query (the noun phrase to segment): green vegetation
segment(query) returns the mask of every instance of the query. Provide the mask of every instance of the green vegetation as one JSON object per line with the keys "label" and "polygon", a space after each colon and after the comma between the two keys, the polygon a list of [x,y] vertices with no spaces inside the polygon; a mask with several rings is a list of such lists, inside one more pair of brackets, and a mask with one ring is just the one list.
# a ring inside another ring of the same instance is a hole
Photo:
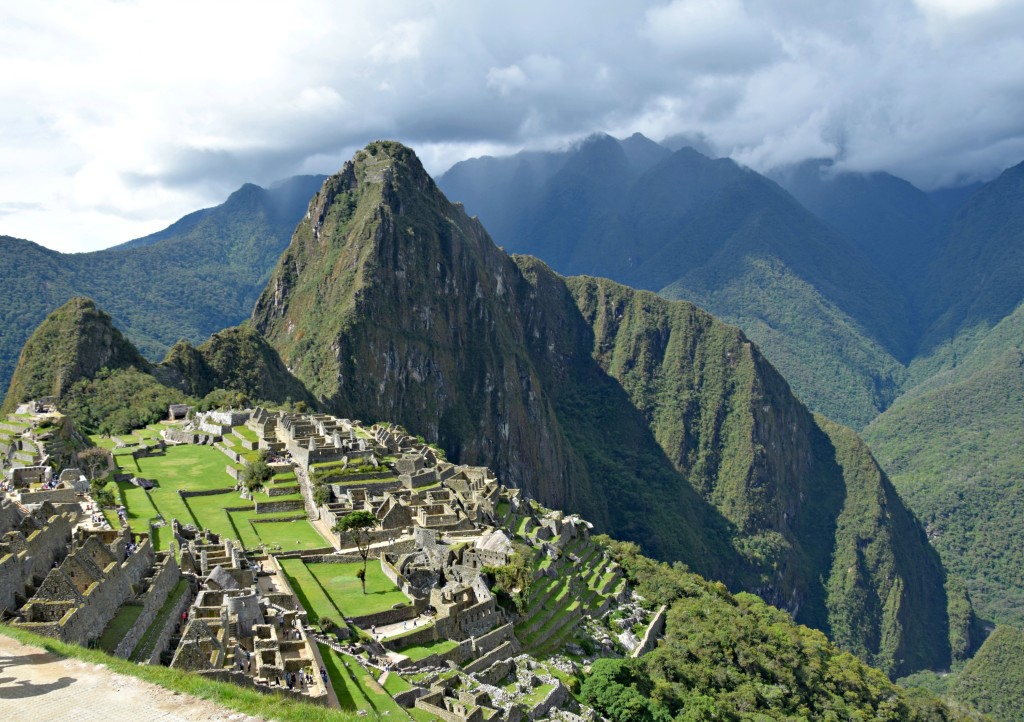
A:
{"label": "green vegetation", "polygon": [[188,582],[184,579],[180,579],[159,610],[153,621],[132,652],[130,659],[135,662],[145,662],[152,654],[156,643],[176,606],[188,589]]}
{"label": "green vegetation", "polygon": [[[129,454],[114,456],[123,471],[157,481],[157,485],[148,492],[125,481],[117,485],[118,493],[128,512],[129,523],[137,529],[147,530],[150,521],[160,516],[168,525],[174,517],[184,524],[191,524],[240,541],[247,548],[253,549],[262,545],[270,549],[286,551],[320,549],[330,545],[306,519],[301,508],[290,521],[261,521],[252,501],[240,498],[234,490],[235,481],[225,470],[229,460],[223,453],[210,446],[181,445],[168,447],[164,454],[133,459]],[[155,528],[154,546],[163,550],[170,541],[170,527],[164,526]],[[213,495],[182,497],[178,491],[224,491]],[[297,495],[274,496],[274,500],[300,499]],[[270,517],[280,519],[289,514],[273,513]],[[269,500],[266,495],[257,494],[256,499]]]}
{"label": "green vegetation", "polygon": [[273,266],[323,178],[316,176],[295,177],[269,190],[252,185],[243,186],[220,206],[192,213],[158,234],[94,253],[61,254],[23,240],[0,236],[0,253],[7,260],[0,269],[0,282],[5,290],[5,302],[0,309],[0,388],[6,389],[22,348],[34,329],[51,312],[75,296],[90,296],[117,318],[126,335],[152,360],[159,360],[179,338],[198,343],[211,334],[246,319]]}
{"label": "green vegetation", "polygon": [[981,616],[1002,623],[1024,625],[1024,530],[1019,522],[1024,515],[1024,488],[1021,483],[1024,454],[1020,441],[1020,429],[1024,427],[1024,338],[1018,333],[1024,323],[1024,308],[1007,319],[997,338],[978,347],[959,368],[933,380],[931,388],[904,397],[866,429],[865,436],[882,465],[889,471],[897,488],[929,530],[930,537],[950,572],[963,580]]}
{"label": "green vegetation", "polygon": [[342,539],[352,543],[356,548],[362,559],[363,564],[357,575],[362,584],[362,589],[364,596],[366,593],[366,585],[367,563],[369,552],[369,548],[373,538],[373,533],[377,526],[377,518],[372,512],[363,510],[356,510],[337,520],[332,530],[341,535]]}
{"label": "green vegetation", "polygon": [[[397,604],[409,604],[409,599],[375,566],[368,567],[365,579],[361,581],[357,575],[362,569],[361,562],[345,563],[303,563],[301,559],[281,559],[281,564],[293,589],[314,622],[326,615],[335,620],[366,615],[391,609]],[[365,581],[366,591],[361,588]]]}
{"label": "green vegetation", "polygon": [[370,714],[385,716],[389,719],[409,719],[409,712],[397,704],[388,693],[376,681],[357,659],[348,655],[338,653],[325,645],[320,645],[320,651],[331,682],[343,710],[361,711]]}
{"label": "green vegetation", "polygon": [[274,475],[267,462],[268,454],[267,450],[260,450],[256,458],[249,462],[244,469],[241,476],[241,480],[246,489],[251,492],[263,490],[265,486]]}
{"label": "green vegetation", "polygon": [[458,642],[451,640],[440,639],[418,645],[413,645],[397,651],[415,661],[420,661],[432,655],[440,655],[452,650],[458,646]]}
{"label": "green vegetation", "polygon": [[894,721],[980,719],[965,712],[956,710],[923,693],[909,693],[889,681],[885,675],[835,647],[821,633],[793,623],[789,616],[747,593],[732,595],[719,583],[708,582],[678,567],[657,563],[638,554],[635,545],[609,541],[610,549],[640,593],[653,604],[670,604],[664,641],[656,650],[636,660],[606,660],[596,663],[581,688],[581,696],[597,706],[599,712],[613,720],[869,719]]}
{"label": "green vegetation", "polygon": [[357,617],[390,609],[397,604],[407,604],[411,601],[383,573],[377,564],[368,566],[364,577],[360,578],[358,573],[364,568],[357,562],[339,564],[329,563],[315,563],[306,565],[310,573],[318,582],[336,607],[347,617]]}
{"label": "green vegetation", "polygon": [[110,317],[98,309],[90,299],[73,298],[48,316],[34,331],[23,349],[6,398],[0,409],[0,414],[11,413],[16,405],[26,400],[46,396],[62,397],[76,381],[92,377],[103,368],[118,369],[136,368],[145,370],[150,366],[113,326]]}
{"label": "green vegetation", "polygon": [[967,703],[1003,722],[1012,722],[1019,720],[1024,706],[1024,633],[1012,627],[1000,626],[995,629],[978,652],[958,674],[950,690],[950,696],[959,701]]}
{"label": "green vegetation", "polygon": [[[893,674],[950,663],[944,580],[917,522],[908,514],[864,447],[849,443],[846,463],[836,461],[838,446],[744,334],[692,306],[591,278],[562,279],[535,258],[505,256],[474,221],[443,197],[410,150],[394,143],[377,143],[360,153],[318,193],[253,312],[253,323],[328,410],[358,418],[392,419],[410,429],[433,428],[453,459],[491,462],[500,478],[518,481],[543,502],[579,512],[599,528],[639,543],[652,556],[678,560],[737,589],[757,589],[767,600],[798,612],[800,621],[828,631],[835,622],[849,648],[868,651]],[[732,245],[703,267],[702,284],[717,274],[738,293],[747,280],[736,258],[759,244],[762,230],[774,255],[753,254],[753,261],[814,286],[816,304],[836,311],[837,330],[827,348],[864,348],[851,329],[885,348],[897,346],[904,321],[860,323],[881,306],[899,304],[837,240],[779,189],[740,170],[683,155],[679,162],[729,176],[736,198],[755,202],[758,212],[717,215]],[[833,549],[856,555],[858,542],[878,536],[862,574],[833,580]],[[743,300],[749,313],[782,314],[790,331],[804,330],[803,308],[757,297]],[[436,276],[480,279],[479,290],[439,293]],[[389,364],[418,369],[429,358],[431,372],[398,379]],[[884,498],[894,512],[877,519],[870,514],[872,496]],[[829,266],[821,285],[805,280],[811,264]],[[405,310],[430,307],[434,322],[426,326]],[[884,398],[892,384],[873,379],[870,392]],[[800,226],[795,238],[780,237],[790,220]],[[683,261],[663,258],[654,265],[671,271]],[[704,249],[688,246],[686,253],[703,259]],[[838,387],[830,370],[823,388]],[[863,599],[880,600],[861,613]],[[508,426],[508,434],[479,433]],[[438,394],[438,388],[459,389],[459,394]],[[881,548],[903,543],[900,553]]]}
{"label": "green vegetation", "polygon": [[110,621],[97,642],[98,646],[105,651],[112,654],[125,635],[141,614],[143,610],[143,605],[123,605],[117,612],[114,618]]}
{"label": "green vegetation", "polygon": [[353,722],[367,719],[343,711],[333,710],[312,703],[300,702],[274,694],[266,694],[232,684],[213,681],[199,675],[157,665],[141,665],[109,655],[101,651],[64,643],[5,625],[0,625],[0,633],[13,638],[25,644],[40,647],[55,655],[104,666],[111,672],[125,675],[161,686],[171,690],[206,700],[254,717],[281,722]]}

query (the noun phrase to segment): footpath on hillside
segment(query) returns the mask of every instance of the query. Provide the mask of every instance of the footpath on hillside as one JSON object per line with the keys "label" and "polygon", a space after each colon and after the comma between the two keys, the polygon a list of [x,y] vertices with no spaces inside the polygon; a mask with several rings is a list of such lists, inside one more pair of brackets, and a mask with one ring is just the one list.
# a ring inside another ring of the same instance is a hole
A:
{"label": "footpath on hillside", "polygon": [[128,676],[113,673],[103,666],[51,654],[40,648],[26,645],[0,634],[0,720],[7,722],[85,722],[129,719],[135,722],[260,722],[256,718]]}

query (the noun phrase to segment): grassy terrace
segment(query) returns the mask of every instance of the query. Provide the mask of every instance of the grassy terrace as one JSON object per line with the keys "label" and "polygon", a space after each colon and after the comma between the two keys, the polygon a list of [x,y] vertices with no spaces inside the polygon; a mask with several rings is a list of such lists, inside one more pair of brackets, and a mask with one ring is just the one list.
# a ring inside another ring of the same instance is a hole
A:
{"label": "grassy terrace", "polygon": [[[150,519],[161,516],[169,525],[155,529],[154,548],[165,549],[171,540],[170,521],[176,519],[238,540],[248,548],[265,546],[284,551],[324,548],[331,545],[305,519],[304,509],[271,513],[272,518],[295,517],[295,521],[251,523],[257,516],[253,501],[242,499],[233,490],[236,482],[225,470],[230,461],[223,453],[210,446],[170,446],[164,455],[132,459],[130,449],[115,450],[115,459],[122,471],[157,481],[157,486],[149,492],[124,482],[118,484],[118,493],[127,510],[129,522],[136,531],[147,531]],[[256,501],[302,501],[298,492],[272,497],[265,491],[255,494]],[[195,491],[226,490],[221,494],[183,498],[178,494],[178,490]],[[273,482],[287,485],[296,483],[294,473],[284,471]],[[158,428],[148,427],[133,434],[131,438],[153,437],[160,432]],[[116,513],[108,510],[105,514],[115,528],[118,524]]]}
{"label": "grassy terrace", "polygon": [[415,661],[419,661],[431,655],[436,654],[440,655],[452,650],[458,646],[458,642],[450,640],[436,640],[420,645],[414,645],[400,650],[399,653],[404,655]]}
{"label": "grassy terrace", "polygon": [[[282,722],[352,722],[376,718],[378,714],[370,710],[367,716],[358,716],[350,711],[334,710],[315,704],[288,699],[276,694],[265,694],[228,683],[216,682],[194,674],[156,665],[139,665],[107,654],[101,651],[64,643],[0,624],[0,633],[64,658],[78,659],[89,663],[103,665],[111,672],[129,676],[162,686],[168,689],[203,699],[254,717]],[[386,719],[394,719],[396,713],[392,712]],[[404,712],[398,719],[408,719]]]}
{"label": "grassy terrace", "polygon": [[112,653],[141,614],[144,608],[142,605],[123,605],[112,620],[108,624],[98,641],[99,647],[107,652]]}
{"label": "grassy terrace", "polygon": [[325,645],[319,645],[320,651],[332,685],[343,710],[362,711],[370,715],[385,716],[390,719],[410,719],[409,713],[395,702],[388,692],[380,686],[370,673],[360,663],[356,658],[336,652]]}
{"label": "grassy terrace", "polygon": [[361,562],[336,564],[330,563],[304,564],[301,559],[281,559],[281,564],[290,583],[303,606],[309,613],[311,621],[316,621],[321,616],[331,616],[338,622],[343,617],[356,617],[387,610],[399,603],[409,604],[410,600],[382,573],[378,565],[372,561],[367,567],[366,589],[368,594],[363,595],[356,571],[362,567]]}
{"label": "grassy terrace", "polygon": [[181,579],[170,593],[151,624],[136,646],[131,655],[131,661],[140,662],[147,660],[151,655],[157,640],[175,606],[187,590],[188,584],[185,579]]}

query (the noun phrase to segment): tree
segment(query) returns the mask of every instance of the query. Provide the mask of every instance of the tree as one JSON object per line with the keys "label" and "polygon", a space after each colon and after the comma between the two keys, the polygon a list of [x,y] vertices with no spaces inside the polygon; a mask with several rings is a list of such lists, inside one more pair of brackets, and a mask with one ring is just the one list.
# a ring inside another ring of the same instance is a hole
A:
{"label": "tree", "polygon": [[365,584],[366,570],[370,544],[372,540],[372,532],[377,526],[377,520],[374,514],[368,511],[361,510],[352,512],[343,517],[334,525],[333,530],[351,541],[356,547],[363,561],[363,568],[356,574],[362,584],[362,592],[366,594]]}
{"label": "tree", "polygon": [[111,453],[107,450],[96,447],[92,447],[78,453],[77,456],[79,466],[89,479],[93,479],[97,477],[105,475],[113,466]]}
{"label": "tree", "polygon": [[256,459],[249,464],[242,472],[241,480],[243,484],[248,491],[253,492],[263,488],[266,483],[273,477],[273,471],[269,466],[267,462],[268,454],[266,450],[261,450]]}
{"label": "tree", "polygon": [[331,488],[326,484],[318,484],[313,491],[313,497],[315,504],[319,507],[330,503],[331,499]]}

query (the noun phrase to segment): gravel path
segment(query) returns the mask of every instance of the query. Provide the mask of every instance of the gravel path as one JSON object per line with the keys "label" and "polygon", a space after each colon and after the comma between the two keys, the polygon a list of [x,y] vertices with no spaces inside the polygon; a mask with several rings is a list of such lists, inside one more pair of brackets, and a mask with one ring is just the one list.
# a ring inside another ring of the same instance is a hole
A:
{"label": "gravel path", "polygon": [[9,637],[0,634],[0,720],[7,722],[85,722],[130,719],[135,722],[260,722],[256,718],[131,677],[112,673],[105,666],[59,657],[39,648],[24,645]]}

